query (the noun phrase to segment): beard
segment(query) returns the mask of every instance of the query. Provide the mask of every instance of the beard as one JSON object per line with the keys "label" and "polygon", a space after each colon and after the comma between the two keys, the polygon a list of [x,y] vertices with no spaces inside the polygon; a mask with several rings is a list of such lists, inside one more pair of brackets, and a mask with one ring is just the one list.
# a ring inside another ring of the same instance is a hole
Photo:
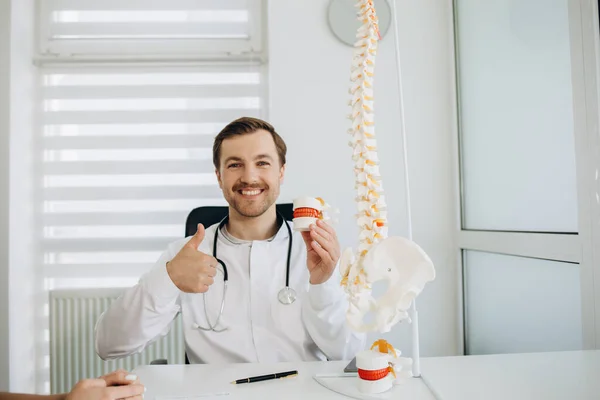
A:
{"label": "beard", "polygon": [[[240,183],[234,186],[230,192],[225,197],[230,206],[240,215],[244,217],[251,218],[260,216],[266,212],[275,202],[278,196],[279,187],[272,189],[267,184],[258,184],[248,185]],[[262,191],[259,195],[248,198],[241,193],[241,188],[252,189],[258,189]]]}

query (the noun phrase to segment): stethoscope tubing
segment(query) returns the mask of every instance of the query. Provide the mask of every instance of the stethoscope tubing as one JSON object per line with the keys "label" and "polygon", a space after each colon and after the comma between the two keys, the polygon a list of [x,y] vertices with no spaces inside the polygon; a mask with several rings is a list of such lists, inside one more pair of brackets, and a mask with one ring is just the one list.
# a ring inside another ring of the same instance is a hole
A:
{"label": "stethoscope tubing", "polygon": [[[217,251],[218,233],[228,220],[228,216],[225,216],[220,222],[215,231],[213,245],[213,256],[222,267],[223,268],[224,282],[224,287],[220,310],[216,321],[214,325],[210,323],[206,306],[206,299],[205,297],[206,293],[203,293],[204,301],[203,300],[206,320],[208,324],[208,328],[200,326],[199,324],[194,324],[194,326],[202,330],[207,331],[222,332],[228,328],[224,328],[218,331],[216,328],[224,310],[225,300],[228,283],[228,271],[225,263],[217,257]],[[289,277],[291,257],[293,239],[292,238],[292,231],[284,217],[277,211],[278,216],[286,226],[289,235],[288,244],[288,250],[286,264],[286,275],[285,288],[289,290]]]}

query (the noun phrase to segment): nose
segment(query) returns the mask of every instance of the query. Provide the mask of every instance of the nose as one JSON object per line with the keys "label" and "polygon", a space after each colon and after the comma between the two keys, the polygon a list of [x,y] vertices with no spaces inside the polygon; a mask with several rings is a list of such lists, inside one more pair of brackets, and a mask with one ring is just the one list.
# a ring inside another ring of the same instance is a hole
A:
{"label": "nose", "polygon": [[249,165],[244,168],[243,174],[241,178],[244,183],[247,184],[253,184],[258,182],[258,170],[255,166],[251,165]]}

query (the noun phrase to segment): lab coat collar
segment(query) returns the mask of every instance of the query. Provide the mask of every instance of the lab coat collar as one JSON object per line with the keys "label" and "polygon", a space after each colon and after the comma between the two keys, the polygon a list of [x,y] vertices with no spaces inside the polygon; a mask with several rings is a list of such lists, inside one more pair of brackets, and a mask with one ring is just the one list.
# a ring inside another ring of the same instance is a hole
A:
{"label": "lab coat collar", "polygon": [[[293,235],[293,221],[284,221],[280,226],[274,237],[265,240],[269,242],[274,242],[287,241],[289,237],[289,233],[288,230],[284,224],[287,223]],[[218,227],[218,223],[212,225],[206,230],[206,234],[210,235],[212,237],[216,228]],[[224,240],[228,244],[231,242],[227,239]],[[224,235],[219,235],[220,238]],[[277,222],[280,222],[279,218]]]}
{"label": "lab coat collar", "polygon": [[[289,224],[289,227],[293,234],[293,225],[292,221],[288,221],[284,221],[280,226],[274,237],[271,238],[266,241],[273,242],[287,241],[289,236],[288,230],[285,225],[286,222]],[[278,218],[278,222],[282,222],[279,220]]]}

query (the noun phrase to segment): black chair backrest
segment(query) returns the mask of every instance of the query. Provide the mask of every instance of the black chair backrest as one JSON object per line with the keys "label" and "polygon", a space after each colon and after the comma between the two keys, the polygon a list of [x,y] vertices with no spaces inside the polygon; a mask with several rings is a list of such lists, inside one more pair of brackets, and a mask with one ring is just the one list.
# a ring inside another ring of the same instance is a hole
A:
{"label": "black chair backrest", "polygon": [[[194,235],[197,229],[197,224],[202,223],[206,229],[207,228],[212,225],[221,221],[228,213],[228,206],[202,206],[194,209],[190,212],[186,220],[185,233],[186,237]],[[286,220],[292,221],[293,217],[293,203],[282,203],[276,205],[277,211],[283,215]]]}
{"label": "black chair backrest", "polygon": [[[195,234],[197,230],[197,224],[202,223],[206,229],[207,228],[212,225],[221,221],[228,213],[228,206],[202,206],[194,209],[188,214],[185,227],[185,237],[191,236]],[[292,222],[293,216],[293,203],[282,203],[276,205],[277,211],[282,214],[285,219]],[[185,364],[190,364],[188,357],[186,352],[185,357]]]}

